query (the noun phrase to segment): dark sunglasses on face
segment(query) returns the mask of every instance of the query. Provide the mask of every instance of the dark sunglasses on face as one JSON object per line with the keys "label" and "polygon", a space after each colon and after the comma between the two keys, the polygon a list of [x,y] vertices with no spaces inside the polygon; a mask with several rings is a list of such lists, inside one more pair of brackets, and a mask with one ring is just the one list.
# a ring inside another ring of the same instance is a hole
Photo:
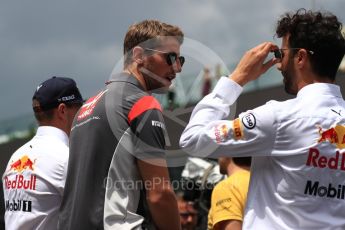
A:
{"label": "dark sunglasses on face", "polygon": [[[274,53],[275,58],[280,59],[282,59],[284,56],[284,52],[282,51],[287,50],[295,50],[304,49],[302,48],[284,48],[282,49],[277,49],[272,51],[270,51]],[[311,54],[312,56],[314,53],[314,51],[307,50],[307,52]]]}
{"label": "dark sunglasses on face", "polygon": [[146,48],[145,49],[145,50],[154,51],[160,53],[165,54],[167,64],[169,65],[173,65],[176,61],[178,58],[181,66],[182,67],[185,61],[185,58],[182,56],[178,56],[177,53],[173,52],[166,52],[154,49]]}

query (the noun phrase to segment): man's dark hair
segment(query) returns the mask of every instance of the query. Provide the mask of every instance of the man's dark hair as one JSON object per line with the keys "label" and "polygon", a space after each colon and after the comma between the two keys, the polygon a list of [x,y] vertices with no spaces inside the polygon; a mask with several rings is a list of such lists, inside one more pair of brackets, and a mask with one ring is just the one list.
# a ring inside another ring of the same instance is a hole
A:
{"label": "man's dark hair", "polygon": [[[337,17],[330,13],[314,12],[303,9],[299,9],[295,14],[291,13],[285,13],[277,23],[276,33],[279,38],[289,35],[289,44],[290,48],[303,48],[309,51],[313,51],[313,55],[309,52],[311,65],[313,72],[321,77],[327,77],[334,81],[337,71],[345,52],[345,41],[341,31],[342,27],[342,23],[338,21]],[[298,50],[292,50],[292,54],[296,54]]]}
{"label": "man's dark hair", "polygon": [[34,112],[34,115],[36,119],[38,122],[39,123],[46,121],[50,121],[52,120],[54,116],[54,112],[53,109],[49,109],[51,110],[44,111]]}
{"label": "man's dark hair", "polygon": [[[134,47],[139,45],[143,43],[148,40],[157,38],[160,36],[171,36],[176,38],[180,44],[182,44],[184,35],[179,27],[164,23],[157,20],[144,20],[144,21],[131,25],[128,30],[125,36],[124,41],[124,45],[123,49],[124,55],[124,63],[126,67],[131,61],[131,52]],[[155,47],[150,47],[153,48]]]}
{"label": "man's dark hair", "polygon": [[[39,125],[40,124],[43,122],[48,122],[53,120],[54,118],[54,109],[58,108],[56,107],[48,110],[44,110],[34,111],[34,115]],[[77,104],[71,103],[72,104],[65,103],[66,107],[70,109],[71,108],[76,107],[80,108],[81,106],[81,104]]]}
{"label": "man's dark hair", "polygon": [[232,159],[235,164],[239,166],[250,167],[251,165],[251,161],[252,157],[233,157]]}

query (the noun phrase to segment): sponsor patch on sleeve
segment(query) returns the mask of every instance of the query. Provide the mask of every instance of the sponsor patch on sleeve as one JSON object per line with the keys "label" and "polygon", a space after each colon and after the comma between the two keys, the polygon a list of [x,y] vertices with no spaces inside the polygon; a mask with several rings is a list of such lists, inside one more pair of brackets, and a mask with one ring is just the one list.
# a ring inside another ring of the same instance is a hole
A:
{"label": "sponsor patch on sleeve", "polygon": [[234,137],[236,140],[243,139],[244,136],[241,123],[239,118],[238,118],[234,120],[233,123],[233,127]]}
{"label": "sponsor patch on sleeve", "polygon": [[166,130],[165,125],[163,122],[153,120],[151,121],[152,125],[152,126],[162,128],[160,129]]}
{"label": "sponsor patch on sleeve", "polygon": [[244,126],[248,129],[253,129],[256,125],[256,120],[255,116],[251,113],[249,113],[245,115],[242,118],[242,122]]}
{"label": "sponsor patch on sleeve", "polygon": [[145,112],[149,110],[155,109],[161,111],[162,113],[162,109],[160,103],[152,96],[143,96],[133,105],[128,114],[128,120],[130,124],[134,119],[138,117]]}
{"label": "sponsor patch on sleeve", "polygon": [[215,135],[216,141],[217,143],[224,142],[226,139],[227,141],[228,135],[228,128],[226,124],[222,124],[218,125],[215,129]]}

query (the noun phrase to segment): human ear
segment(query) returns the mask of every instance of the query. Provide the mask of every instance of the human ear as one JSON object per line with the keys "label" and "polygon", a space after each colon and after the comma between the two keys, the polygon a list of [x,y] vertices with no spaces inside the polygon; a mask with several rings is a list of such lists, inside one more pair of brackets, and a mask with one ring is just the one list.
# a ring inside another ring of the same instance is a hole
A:
{"label": "human ear", "polygon": [[135,47],[134,47],[132,52],[133,54],[133,60],[139,65],[141,65],[143,62],[144,51],[142,47],[137,46]]}

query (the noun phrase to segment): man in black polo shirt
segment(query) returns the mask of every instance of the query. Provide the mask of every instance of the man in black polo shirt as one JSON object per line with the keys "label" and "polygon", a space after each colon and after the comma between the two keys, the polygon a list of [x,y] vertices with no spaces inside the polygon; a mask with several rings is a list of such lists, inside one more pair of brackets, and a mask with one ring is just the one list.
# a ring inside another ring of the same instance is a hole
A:
{"label": "man in black polo shirt", "polygon": [[60,212],[58,229],[73,229],[180,229],[179,215],[175,196],[169,181],[169,175],[166,163],[164,150],[165,146],[165,128],[160,103],[151,95],[152,91],[167,92],[171,82],[181,70],[185,58],[180,55],[180,46],[183,41],[183,32],[177,27],[153,20],[146,20],[137,24],[130,26],[124,41],[124,51],[125,59],[123,72],[112,76],[103,90],[88,100],[78,113],[73,124],[71,135],[69,166],[64,196]]}

